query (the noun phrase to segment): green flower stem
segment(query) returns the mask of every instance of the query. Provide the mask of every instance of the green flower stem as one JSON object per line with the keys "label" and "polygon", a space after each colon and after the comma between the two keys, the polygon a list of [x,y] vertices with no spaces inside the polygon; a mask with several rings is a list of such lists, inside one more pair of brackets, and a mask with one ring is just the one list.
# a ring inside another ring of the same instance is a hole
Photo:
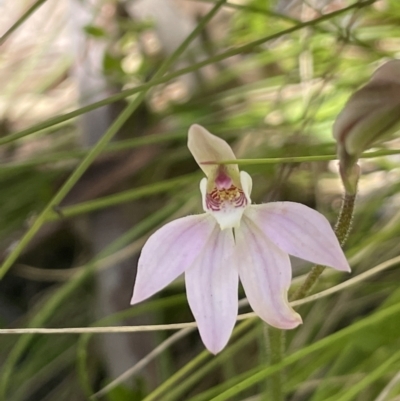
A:
{"label": "green flower stem", "polygon": [[[263,331],[267,346],[267,353],[269,366],[275,365],[281,363],[283,359],[285,343],[285,332],[282,330],[274,328],[264,323]],[[283,370],[279,370],[270,377],[267,381],[267,387],[265,393],[265,401],[269,400],[278,401],[285,401],[283,385],[284,379],[284,374]]]}
{"label": "green flower stem", "polygon": [[[43,122],[0,139],[0,145],[8,143],[60,123],[79,116],[93,110],[126,98],[135,94],[145,92],[157,85],[165,83],[175,78],[198,70],[203,67],[223,60],[241,53],[247,53],[257,47],[267,42],[297,31],[306,27],[315,26],[319,24],[330,20],[348,12],[354,9],[360,9],[371,5],[378,0],[367,0],[362,2],[357,2],[349,6],[333,12],[324,15],[316,19],[299,23],[292,27],[264,37],[249,43],[233,48],[185,68],[176,71],[170,74],[163,76],[160,76],[164,74],[156,74],[150,82],[122,92],[69,113],[51,118]],[[203,26],[198,30],[198,28],[202,25],[203,19],[194,32],[200,31]],[[220,3],[217,3],[215,7],[220,9]],[[173,61],[177,61],[175,57]]]}
{"label": "green flower stem", "polygon": [[356,197],[356,194],[351,194],[345,193],[342,202],[341,208],[337,222],[334,229],[335,233],[336,234],[340,244],[342,246],[344,245],[348,237],[351,227]]}
{"label": "green flower stem", "polygon": [[[2,278],[17,259],[25,247],[39,230],[46,220],[47,217],[64,198],[87,169],[121,128],[136,109],[143,101],[149,88],[142,91],[122,112],[97,143],[91,150],[48,204],[36,219],[32,225],[9,255],[6,258],[0,269],[0,279]],[[150,82],[152,84],[159,78],[163,76],[174,64],[217,12],[226,0],[219,0],[216,4],[201,20],[197,26],[172,55],[163,63]]]}
{"label": "green flower stem", "polygon": [[[336,235],[338,239],[342,247],[347,239],[349,233],[351,229],[351,226],[356,197],[356,194],[351,194],[345,193],[342,200],[342,204],[338,219],[334,229]],[[309,292],[320,276],[324,270],[326,266],[319,265],[315,265],[307,276],[305,281],[302,285],[294,294],[291,300],[294,301],[305,297]]]}

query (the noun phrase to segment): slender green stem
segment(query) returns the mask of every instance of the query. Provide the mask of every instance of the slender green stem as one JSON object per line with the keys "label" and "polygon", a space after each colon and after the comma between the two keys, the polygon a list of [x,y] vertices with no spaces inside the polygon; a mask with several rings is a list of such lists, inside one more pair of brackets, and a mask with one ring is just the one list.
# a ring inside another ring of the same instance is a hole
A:
{"label": "slender green stem", "polygon": [[[32,225],[9,255],[6,258],[0,269],[0,279],[3,277],[21,253],[25,247],[39,230],[46,220],[47,216],[53,211],[64,198],[95,159],[103,150],[145,98],[148,88],[142,91],[122,112],[97,143],[91,150],[48,204],[36,219]],[[217,12],[226,0],[219,0],[216,4],[199,23],[193,31],[183,42],[173,54],[163,63],[150,82],[151,83],[165,74],[168,70],[174,64]]]}
{"label": "slender green stem", "polygon": [[[330,154],[328,155],[302,156],[288,157],[282,157],[264,158],[244,159],[226,160],[217,163],[220,164],[235,164],[243,166],[248,165],[261,165],[266,164],[289,163],[300,163],[304,162],[325,161],[335,160],[339,157],[335,154]],[[379,151],[367,152],[363,153],[359,158],[364,158],[366,159],[391,155],[395,155],[400,154],[400,149],[384,149]]]}
{"label": "slender green stem", "polygon": [[[7,136],[0,139],[0,145],[8,143],[60,123],[79,116],[88,112],[112,103],[126,98],[132,95],[146,91],[157,85],[165,83],[180,76],[196,71],[203,67],[223,60],[241,53],[246,53],[269,41],[277,39],[283,36],[297,31],[306,27],[313,26],[344,14],[354,9],[367,7],[378,0],[367,0],[367,1],[355,3],[349,6],[322,16],[313,20],[303,22],[285,30],[280,31],[274,34],[266,36],[252,42],[225,51],[221,53],[185,68],[176,71],[165,76],[156,75],[151,81],[89,105],[69,113],[51,118],[34,126]],[[219,2],[215,6],[219,8]]]}
{"label": "slender green stem", "polygon": [[389,318],[393,321],[398,318],[400,311],[400,304],[396,304],[386,308],[356,322],[347,327],[328,336],[320,340],[302,348],[283,359],[282,362],[273,366],[269,366],[261,370],[250,377],[242,381],[232,385],[231,388],[211,399],[210,401],[225,401],[230,400],[239,393],[257,384],[272,374],[303,359],[311,354],[333,346],[336,344],[344,344],[352,338],[355,339],[362,333],[366,333],[370,327],[377,327]]}
{"label": "slender green stem", "polygon": [[[87,155],[88,151],[84,149],[77,149],[77,150],[57,152],[20,162],[8,162],[0,163],[0,170],[6,171],[19,168],[26,168],[42,164],[57,162],[66,160],[79,159]],[[228,160],[217,163],[220,164],[236,164],[241,166],[256,165],[291,163],[295,163],[336,160],[339,157],[335,154],[324,155],[284,157],[280,157]],[[151,135],[140,138],[136,138],[115,142],[110,144],[105,148],[103,153],[109,152],[113,152],[130,149],[148,145],[155,143],[160,143],[185,138],[187,134],[186,131],[170,134],[164,133]],[[359,158],[367,159],[400,154],[400,149],[384,149],[376,151],[363,153]]]}
{"label": "slender green stem", "polygon": [[127,202],[143,197],[179,189],[182,185],[196,181],[197,172],[183,176],[144,186],[130,190],[121,192],[117,194],[107,196],[97,199],[62,208],[55,210],[48,214],[46,221],[58,220],[61,218],[67,218],[72,217]]}
{"label": "slender green stem", "polygon": [[[64,197],[95,158],[103,149],[129,117],[135,108],[139,106],[145,95],[145,90],[133,102],[129,104],[100,140],[89,153],[63,186],[42,212],[14,250],[6,259],[0,271],[0,278],[5,274],[22,251],[24,247],[32,238],[44,222],[48,214]],[[3,367],[0,382],[0,399],[5,400],[9,381],[14,367],[23,353],[31,342],[32,336],[23,336],[11,352],[6,362]],[[72,280],[64,287],[64,291],[58,291],[47,306],[49,306],[30,322],[35,326],[41,326],[51,315],[55,309],[84,279],[88,277],[91,269],[86,269],[76,280]],[[186,39],[182,44],[166,62],[161,66],[154,79],[164,74],[174,63],[198,34],[215,14],[225,0],[220,0],[216,5],[200,22],[196,28]],[[114,246],[113,242],[106,250],[111,250]],[[138,230],[140,225],[136,225],[134,229]]]}
{"label": "slender green stem", "polygon": [[32,225],[6,259],[0,269],[0,279],[4,276],[12,265],[17,259],[25,247],[32,239],[46,221],[47,217],[64,198],[87,169],[95,159],[101,152],[105,146],[115,135],[133,112],[139,105],[142,100],[144,95],[141,95],[129,104],[107,131],[104,135],[88,154],[60,189],[55,195],[36,219]]}
{"label": "slender green stem", "polygon": [[[116,313],[105,317],[90,325],[93,326],[102,326],[111,325],[122,320],[143,314],[157,311],[161,311],[170,307],[180,305],[186,301],[185,296],[182,294],[155,300]],[[77,371],[79,380],[82,388],[85,392],[88,399],[95,392],[91,385],[90,374],[90,370],[88,366],[89,355],[88,350],[90,340],[93,338],[94,333],[85,333],[80,336],[77,345]]]}
{"label": "slender green stem", "polygon": [[167,395],[163,397],[162,401],[176,401],[182,398],[183,394],[184,394],[197,383],[201,382],[202,379],[213,370],[225,363],[230,363],[235,354],[244,349],[244,346],[250,343],[255,338],[257,334],[255,330],[248,331],[248,329],[256,324],[257,320],[250,319],[251,321],[245,324],[240,323],[236,328],[230,341],[235,340],[230,346],[221,353],[214,357],[203,366],[197,369],[188,376],[183,382],[179,383],[169,390]]}
{"label": "slender green stem", "polygon": [[[186,382],[193,383],[216,366],[221,359],[224,360],[227,351],[225,351],[213,358],[211,363],[204,366],[204,369],[199,366],[206,361],[210,354],[208,351],[203,351],[196,357],[179,370],[148,395],[147,395],[143,401],[153,401],[158,399],[162,400],[164,395],[167,394],[170,399],[170,392],[173,395],[181,391],[177,389],[184,387],[186,390]],[[257,321],[254,319],[250,319],[247,321],[240,322],[235,328],[231,337],[231,341],[240,336]],[[229,352],[228,355],[232,355]]]}
{"label": "slender green stem", "polygon": [[16,21],[0,38],[0,46],[4,44],[4,43],[12,33],[18,29],[38,8],[44,4],[47,0],[38,0]]}
{"label": "slender green stem", "polygon": [[[270,366],[281,363],[284,356],[285,338],[285,334],[283,330],[277,329],[265,324],[263,328],[267,347],[267,353],[269,365]],[[264,400],[283,401],[285,399],[283,386],[284,378],[284,370],[280,370],[270,376],[267,382],[267,388],[266,388]]]}
{"label": "slender green stem", "polygon": [[[343,197],[342,202],[341,209],[334,230],[340,244],[343,246],[346,241],[351,228],[356,197],[356,194],[351,194],[345,193]],[[323,272],[326,266],[319,265],[315,265],[307,276],[305,281],[302,285],[294,294],[291,300],[295,300],[303,298],[307,295]]]}
{"label": "slender green stem", "polygon": [[[361,394],[364,389],[365,389],[380,378],[386,374],[397,365],[400,358],[400,351],[396,351],[392,356],[382,363],[378,365],[375,369],[370,372],[368,372],[364,378],[351,386],[340,393],[328,398],[324,401],[351,401]],[[396,398],[390,398],[394,400]]]}
{"label": "slender green stem", "polygon": [[[340,244],[343,246],[350,232],[354,209],[356,194],[351,194],[345,193],[342,202],[340,213],[336,224],[334,230]],[[268,347],[269,365],[279,364],[283,360],[285,333],[281,330],[275,329],[266,325],[264,330],[266,343]],[[271,376],[268,382],[268,386],[266,394],[266,400],[270,399],[276,401],[284,401],[283,380],[283,371],[279,370]],[[309,292],[325,269],[325,266],[319,265],[315,265],[300,288],[293,295],[292,300],[304,298]]]}
{"label": "slender green stem", "polygon": [[[108,246],[82,269],[80,273],[75,276],[52,295],[46,302],[38,312],[30,321],[28,327],[42,327],[50,317],[59,309],[60,305],[68,299],[84,282],[91,277],[94,264],[99,260],[115,252],[126,244],[139,237],[164,220],[176,210],[176,205],[168,204],[168,205],[150,216],[139,223],[121,237],[118,238]],[[28,334],[21,337],[11,351],[7,359],[3,364],[0,376],[0,401],[7,401],[7,389],[15,366],[18,362],[31,343],[34,335]]]}
{"label": "slender green stem", "polygon": [[350,232],[353,218],[354,206],[355,206],[356,194],[351,194],[345,193],[342,200],[342,204],[337,223],[336,224],[334,230],[342,247],[344,245],[347,239]]}

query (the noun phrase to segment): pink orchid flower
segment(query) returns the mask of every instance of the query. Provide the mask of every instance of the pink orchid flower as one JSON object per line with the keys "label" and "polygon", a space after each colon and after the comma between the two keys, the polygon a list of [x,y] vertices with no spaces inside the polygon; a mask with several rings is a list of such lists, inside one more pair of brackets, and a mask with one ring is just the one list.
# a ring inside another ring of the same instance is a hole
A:
{"label": "pink orchid flower", "polygon": [[197,322],[200,335],[207,349],[215,354],[221,351],[227,343],[236,322],[238,311],[238,294],[239,276],[251,307],[259,317],[272,326],[283,329],[293,329],[303,322],[300,315],[291,308],[288,301],[288,292],[292,275],[289,254],[319,264],[330,266],[338,270],[349,272],[350,268],[336,237],[327,219],[316,211],[301,204],[290,202],[279,202],[257,205],[251,205],[252,178],[245,172],[239,170],[237,165],[221,165],[215,164],[225,160],[234,160],[235,156],[231,148],[224,140],[213,135],[199,125],[192,125],[189,131],[188,144],[189,149],[206,176],[200,183],[204,214],[189,216],[168,223],[153,234],[144,245],[138,264],[138,270],[131,303],[135,304],[153,295],[184,273],[188,301],[192,312]]}

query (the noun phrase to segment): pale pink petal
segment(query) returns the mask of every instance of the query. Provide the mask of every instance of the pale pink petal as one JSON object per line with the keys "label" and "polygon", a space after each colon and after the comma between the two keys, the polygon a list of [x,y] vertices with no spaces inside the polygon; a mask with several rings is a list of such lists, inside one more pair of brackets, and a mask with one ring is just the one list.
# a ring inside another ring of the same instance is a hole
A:
{"label": "pale pink petal", "polygon": [[240,171],[240,179],[242,188],[247,200],[247,202],[250,206],[251,203],[251,199],[252,185],[253,184],[251,176],[246,172],[244,171]]}
{"label": "pale pink petal", "polygon": [[187,296],[190,307],[197,322],[201,338],[207,349],[214,354],[218,353],[226,346],[236,321],[238,310],[238,273],[235,261],[235,246],[232,229],[221,231],[218,226],[214,231],[208,242],[194,264],[185,272],[185,277]]}
{"label": "pale pink petal", "polygon": [[267,237],[278,247],[289,254],[312,262],[318,264],[329,266],[342,271],[350,271],[349,265],[337,239],[327,219],[320,213],[302,204],[291,202],[275,202],[271,203],[258,205],[252,205],[246,209],[245,215],[256,224]]}
{"label": "pale pink petal", "polygon": [[137,303],[151,296],[166,286],[191,266],[202,251],[210,236],[217,224],[213,218],[205,213],[200,215],[188,216],[171,222],[161,228],[152,235],[143,247],[138,263],[138,270],[133,293],[131,304]]}
{"label": "pale pink petal", "polygon": [[272,326],[283,329],[291,329],[296,327],[303,322],[301,318],[290,306],[288,300],[288,291],[291,281],[291,267],[289,258],[287,254],[273,244],[251,220],[244,215],[240,229],[235,229],[235,237],[237,249],[237,256],[240,279],[250,305],[256,314]]}

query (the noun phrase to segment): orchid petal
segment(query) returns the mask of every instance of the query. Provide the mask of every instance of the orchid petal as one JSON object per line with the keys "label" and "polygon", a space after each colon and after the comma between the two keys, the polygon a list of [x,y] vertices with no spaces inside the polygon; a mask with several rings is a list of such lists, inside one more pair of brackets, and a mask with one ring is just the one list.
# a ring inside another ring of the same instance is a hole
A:
{"label": "orchid petal", "polygon": [[202,206],[204,211],[207,212],[209,211],[207,207],[206,201],[207,193],[207,178],[202,178],[200,182],[200,189],[202,201]]}
{"label": "orchid petal", "polygon": [[[189,128],[188,139],[188,147],[194,158],[207,177],[214,176],[218,168],[218,164],[211,164],[227,160],[235,160],[236,158],[229,144],[224,140],[212,134],[200,125],[194,124]],[[227,165],[226,169],[229,176],[233,177],[239,175],[239,170],[237,165]]]}
{"label": "orchid petal", "polygon": [[171,222],[161,228],[152,235],[143,247],[138,263],[138,270],[133,293],[131,304],[137,303],[151,296],[166,286],[184,272],[185,269],[190,267],[201,253],[211,234],[217,226],[214,219],[205,213],[201,215],[188,216]]}
{"label": "orchid petal", "polygon": [[250,305],[257,315],[269,324],[275,327],[283,329],[291,329],[296,327],[303,322],[301,317],[290,307],[287,294],[291,283],[291,268],[289,256],[283,251],[274,245],[256,225],[244,215],[240,229],[235,230],[235,235],[237,250],[237,260],[239,271],[239,275],[248,300]]}
{"label": "orchid petal", "polygon": [[276,202],[260,205],[253,205],[247,208],[244,215],[249,219],[278,247],[289,254],[318,264],[329,266],[341,271],[350,271],[349,265],[340,246],[339,242],[328,221],[322,214],[302,204],[291,202]]}
{"label": "orchid petal", "polygon": [[238,273],[235,263],[235,245],[232,230],[221,231],[217,225],[201,254],[190,268],[186,270],[185,278],[188,302],[198,325],[199,332],[203,342],[209,351],[215,354],[219,352],[226,346],[236,321],[238,310]]}
{"label": "orchid petal", "polygon": [[240,171],[240,180],[242,188],[247,200],[248,205],[252,204],[251,203],[252,182],[253,183],[251,176],[248,173],[244,171]]}

